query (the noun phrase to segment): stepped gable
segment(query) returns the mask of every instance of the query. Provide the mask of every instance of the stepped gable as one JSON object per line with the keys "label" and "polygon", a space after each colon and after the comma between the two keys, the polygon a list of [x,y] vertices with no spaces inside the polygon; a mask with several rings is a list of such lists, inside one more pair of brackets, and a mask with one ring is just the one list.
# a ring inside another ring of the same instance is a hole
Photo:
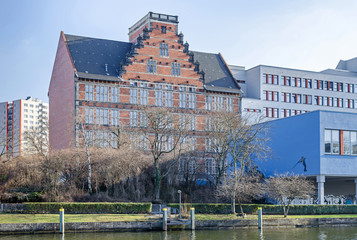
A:
{"label": "stepped gable", "polygon": [[[110,80],[119,80],[119,78],[123,73],[123,69],[122,65],[126,63],[128,58],[132,55],[134,47],[133,43],[110,40],[65,34],[66,42],[77,72],[78,77],[91,79]],[[196,71],[201,74],[201,78],[205,85],[206,90],[213,91],[235,93],[240,93],[240,87],[230,72],[228,67],[220,54],[209,53],[194,51],[189,52],[193,54],[193,58],[196,66]]]}

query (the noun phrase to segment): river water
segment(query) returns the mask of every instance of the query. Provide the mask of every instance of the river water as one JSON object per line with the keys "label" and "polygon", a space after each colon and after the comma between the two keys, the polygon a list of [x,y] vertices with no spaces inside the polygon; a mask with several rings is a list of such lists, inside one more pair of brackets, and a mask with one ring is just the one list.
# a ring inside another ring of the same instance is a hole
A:
{"label": "river water", "polygon": [[45,234],[23,235],[0,235],[0,240],[81,240],[115,240],[119,239],[128,240],[224,240],[228,239],[237,240],[305,240],[348,240],[357,239],[357,227],[331,227],[329,228],[281,228],[277,229],[269,228],[265,229],[261,232],[257,229],[222,230],[207,230],[185,231],[152,232],[131,232],[99,233],[68,233],[63,236],[59,234]]}

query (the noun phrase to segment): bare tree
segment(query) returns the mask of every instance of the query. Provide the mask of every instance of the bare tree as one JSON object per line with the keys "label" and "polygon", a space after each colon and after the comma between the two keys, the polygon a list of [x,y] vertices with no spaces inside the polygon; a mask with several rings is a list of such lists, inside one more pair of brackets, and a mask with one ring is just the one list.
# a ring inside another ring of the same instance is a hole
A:
{"label": "bare tree", "polygon": [[110,138],[111,140],[109,144],[112,147],[110,148],[119,149],[126,145],[130,145],[131,141],[127,138],[128,136],[127,132],[127,128],[121,125],[119,126],[111,126],[109,127],[109,131],[111,135]]}
{"label": "bare tree", "polygon": [[311,181],[300,175],[286,174],[281,175],[277,175],[268,179],[267,182],[267,192],[270,197],[274,199],[279,201],[283,208],[284,213],[284,217],[287,217],[289,210],[290,205],[292,201],[296,198],[306,198],[315,192],[315,188]]}
{"label": "bare tree", "polygon": [[245,217],[243,210],[242,203],[251,201],[252,199],[256,199],[260,197],[264,194],[264,190],[262,180],[259,174],[257,172],[243,175],[239,182],[236,182],[234,174],[226,177],[224,184],[218,185],[217,193],[219,197],[227,198],[232,199],[234,196],[239,204],[241,212],[241,217]]}
{"label": "bare tree", "polygon": [[193,193],[192,192],[196,185],[197,174],[200,172],[200,164],[197,160],[197,156],[196,156],[195,152],[191,151],[182,155],[180,158],[178,166],[178,179],[180,180],[180,184],[182,188],[183,192],[189,196]]}
{"label": "bare tree", "polygon": [[[184,139],[186,139],[187,134],[186,127],[179,123],[179,115],[174,115],[171,111],[166,108],[144,108],[140,113],[140,117],[139,128],[136,128],[137,132],[144,141],[148,143],[148,150],[151,154],[155,173],[155,200],[159,200],[160,196],[161,182],[164,177],[168,175],[171,169],[177,162],[184,150]],[[170,162],[164,170],[160,168],[160,164],[168,161],[169,159]]]}
{"label": "bare tree", "polygon": [[47,157],[49,152],[49,144],[48,140],[49,126],[47,120],[46,122],[42,122],[41,125],[35,128],[25,131],[23,137],[24,142],[25,140],[26,146],[26,150],[28,154],[32,153],[33,154],[37,154],[43,157]]}
{"label": "bare tree", "polygon": [[76,135],[77,137],[76,142],[76,146],[83,146],[86,154],[87,165],[88,169],[88,176],[87,181],[88,191],[89,195],[92,191],[91,179],[92,175],[92,169],[91,158],[90,149],[94,144],[94,139],[93,126],[95,125],[89,126],[87,123],[89,122],[84,115],[83,112],[79,112],[80,110],[84,110],[82,109],[81,108],[78,112],[77,116],[75,120]]}
{"label": "bare tree", "polygon": [[[237,200],[241,207],[241,201],[238,197],[238,191],[240,188],[241,183],[245,181],[245,174],[255,166],[255,159],[263,159],[269,151],[269,147],[267,146],[268,136],[267,138],[268,127],[267,123],[253,124],[246,118],[237,113],[227,112],[219,112],[214,115],[214,119],[216,129],[213,132],[213,140],[215,141],[216,155],[215,154],[217,163],[222,165],[227,164],[227,168],[226,169],[222,167],[222,170],[227,170],[229,175],[223,184],[231,185],[233,180],[234,186],[230,187],[232,191],[230,195],[231,199],[232,213],[236,213],[235,204]],[[243,208],[241,208],[241,214],[244,216]]]}
{"label": "bare tree", "polygon": [[[214,186],[215,191],[222,182],[223,177],[227,174],[227,161],[229,150],[229,145],[230,143],[229,138],[230,126],[228,122],[226,122],[227,118],[227,114],[223,112],[215,112],[211,116],[207,118],[206,125],[206,129],[208,133],[207,140],[206,145],[207,143],[207,152],[212,154],[214,161],[214,167],[215,169],[214,174],[210,174],[207,178]],[[236,116],[239,117],[239,115]]]}

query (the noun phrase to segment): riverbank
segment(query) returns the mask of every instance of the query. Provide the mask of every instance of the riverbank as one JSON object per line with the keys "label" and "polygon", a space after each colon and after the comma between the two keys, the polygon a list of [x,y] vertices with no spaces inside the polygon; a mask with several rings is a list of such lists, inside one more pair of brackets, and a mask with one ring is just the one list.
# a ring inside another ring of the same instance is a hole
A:
{"label": "riverbank", "polygon": [[[152,219],[149,221],[123,221],[101,222],[65,222],[65,232],[106,232],[129,231],[161,231],[162,223],[159,219]],[[292,218],[295,216],[290,216],[290,218],[269,218],[265,216],[263,223],[264,228],[282,228],[290,227],[294,228],[301,227],[321,227],[352,226],[357,226],[357,217],[349,218],[325,218],[321,217],[317,218]],[[49,233],[59,233],[59,223],[18,223],[14,224],[8,223],[0,224],[0,234]],[[252,228],[257,228],[258,224],[257,219],[251,219],[247,219],[223,220],[196,220],[196,230],[229,229]],[[188,225],[177,225],[173,226],[168,226],[168,230],[189,230],[190,226]]]}

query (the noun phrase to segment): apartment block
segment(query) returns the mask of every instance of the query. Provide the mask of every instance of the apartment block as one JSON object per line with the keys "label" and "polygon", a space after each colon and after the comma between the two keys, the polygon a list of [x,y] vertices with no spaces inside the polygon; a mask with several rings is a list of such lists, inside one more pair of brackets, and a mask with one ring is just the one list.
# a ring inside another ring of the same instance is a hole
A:
{"label": "apartment block", "polygon": [[[25,136],[27,131],[34,134],[38,132],[47,132],[46,130],[40,131],[42,129],[47,128],[48,116],[48,104],[36,98],[28,97],[25,99],[21,99],[10,102],[4,102],[0,103],[0,155],[8,157],[15,157],[34,153],[33,145],[28,142]],[[46,138],[49,136],[45,135],[40,137]]]}

